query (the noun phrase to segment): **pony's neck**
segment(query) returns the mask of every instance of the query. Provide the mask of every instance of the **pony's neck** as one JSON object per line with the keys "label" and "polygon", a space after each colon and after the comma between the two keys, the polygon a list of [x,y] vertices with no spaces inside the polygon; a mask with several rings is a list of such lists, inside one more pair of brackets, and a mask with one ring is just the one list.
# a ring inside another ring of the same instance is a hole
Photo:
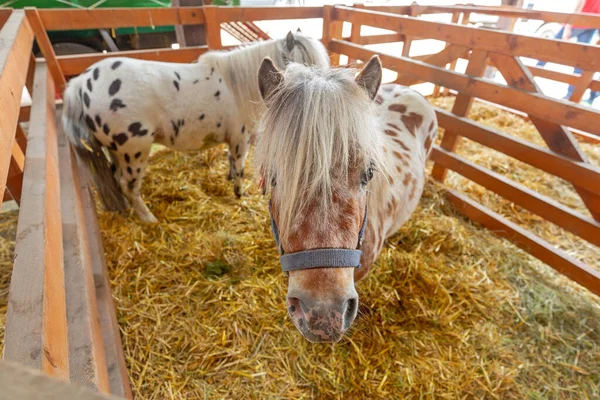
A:
{"label": "pony's neck", "polygon": [[277,42],[273,40],[253,45],[247,46],[227,52],[223,52],[213,53],[211,58],[211,53],[207,53],[207,61],[216,63],[217,67],[234,96],[239,112],[244,116],[256,120],[263,107],[257,82],[257,72],[262,61],[265,57],[269,56],[277,62],[281,56],[277,49]]}

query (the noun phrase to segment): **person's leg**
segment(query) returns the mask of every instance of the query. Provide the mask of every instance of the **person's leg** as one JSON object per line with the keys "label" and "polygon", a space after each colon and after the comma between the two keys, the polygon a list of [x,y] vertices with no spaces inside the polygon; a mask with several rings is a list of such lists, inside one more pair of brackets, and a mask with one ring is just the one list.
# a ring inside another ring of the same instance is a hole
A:
{"label": "person's leg", "polygon": [[[561,40],[564,33],[564,25],[557,33],[554,37],[554,39]],[[539,60],[537,64],[535,64],[539,67],[543,67],[545,66],[547,62],[545,61]]]}

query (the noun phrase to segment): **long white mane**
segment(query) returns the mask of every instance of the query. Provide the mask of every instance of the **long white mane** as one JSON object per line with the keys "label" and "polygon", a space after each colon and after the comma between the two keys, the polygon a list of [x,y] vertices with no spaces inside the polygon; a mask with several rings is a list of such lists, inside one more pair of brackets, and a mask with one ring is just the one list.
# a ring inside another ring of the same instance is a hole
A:
{"label": "long white mane", "polygon": [[282,236],[286,237],[295,216],[307,211],[307,207],[327,213],[334,193],[341,194],[345,185],[359,184],[348,181],[350,169],[364,171],[373,162],[378,169],[382,160],[381,131],[372,102],[365,91],[354,82],[356,71],[352,69],[320,69],[291,63],[284,72],[283,81],[269,98],[267,104],[268,110],[261,120],[259,139],[255,153],[256,169],[262,171],[267,185],[274,181],[277,187],[277,194],[273,199],[278,211],[279,226]]}
{"label": "long white mane", "polygon": [[298,33],[293,33],[293,42],[286,39],[272,40],[252,44],[228,51],[209,52],[200,57],[199,62],[208,62],[217,67],[223,76],[227,84],[233,93],[240,111],[245,115],[256,117],[262,103],[257,83],[257,75],[260,64],[265,57],[270,57],[280,69],[284,69],[289,62],[294,62],[324,68],[329,68],[329,58],[325,49],[321,42]]}

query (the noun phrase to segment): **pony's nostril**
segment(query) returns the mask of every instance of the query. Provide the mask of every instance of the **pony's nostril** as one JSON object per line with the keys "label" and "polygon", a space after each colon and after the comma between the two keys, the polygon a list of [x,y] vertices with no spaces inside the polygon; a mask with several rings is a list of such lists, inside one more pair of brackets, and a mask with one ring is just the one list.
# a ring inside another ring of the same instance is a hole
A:
{"label": "pony's nostril", "polygon": [[357,314],[358,306],[358,298],[351,298],[346,301],[344,309],[343,318],[343,329],[345,330],[350,327],[354,320]]}
{"label": "pony's nostril", "polygon": [[287,299],[288,311],[290,315],[293,315],[298,312],[303,312],[301,306],[301,301],[299,298],[295,297],[288,297]]}

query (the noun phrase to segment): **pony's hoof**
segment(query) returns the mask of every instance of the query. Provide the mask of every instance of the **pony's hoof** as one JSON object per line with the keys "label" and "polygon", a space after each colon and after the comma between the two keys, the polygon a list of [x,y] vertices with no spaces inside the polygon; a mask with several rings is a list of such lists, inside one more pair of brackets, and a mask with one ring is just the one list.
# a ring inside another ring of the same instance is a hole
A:
{"label": "pony's hoof", "polygon": [[244,194],[240,186],[234,186],[234,192],[236,196],[238,199],[242,197]]}
{"label": "pony's hoof", "polygon": [[140,218],[144,224],[153,224],[158,223],[158,219],[153,215],[151,214]]}

